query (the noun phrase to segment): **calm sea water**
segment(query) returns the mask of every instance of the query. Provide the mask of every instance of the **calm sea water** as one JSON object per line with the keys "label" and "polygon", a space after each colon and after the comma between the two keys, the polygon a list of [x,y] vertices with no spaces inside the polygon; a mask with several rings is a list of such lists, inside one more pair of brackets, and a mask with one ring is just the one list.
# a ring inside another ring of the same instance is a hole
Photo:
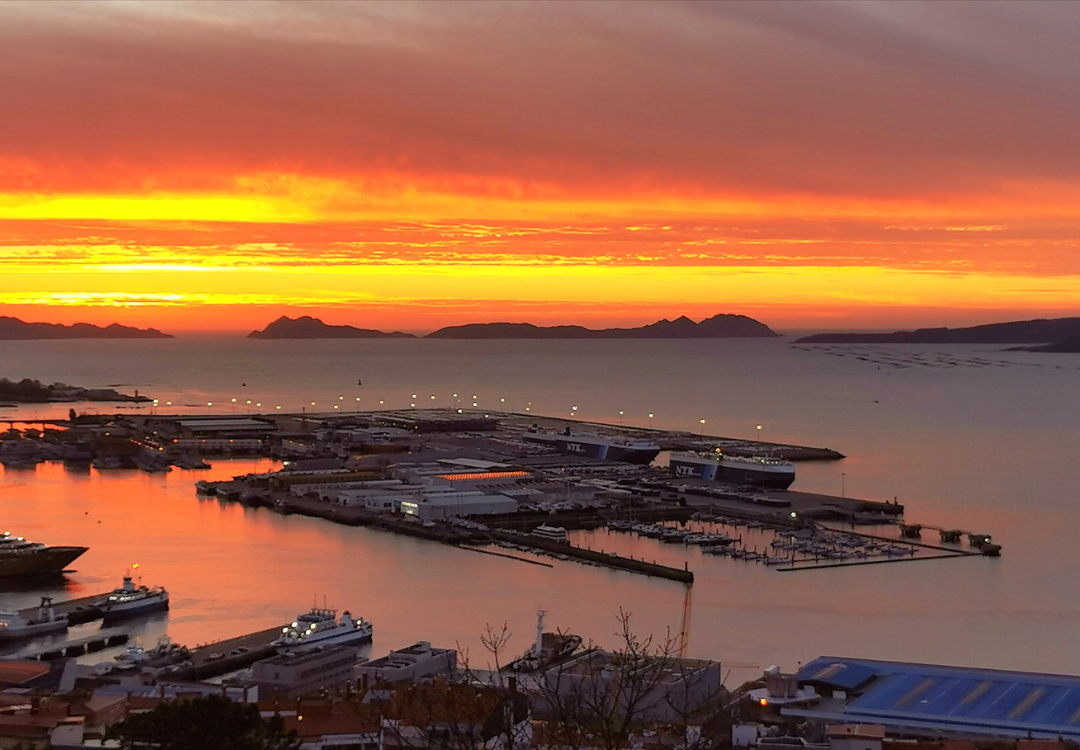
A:
{"label": "calm sea water", "polygon": [[[550,414],[831,447],[849,455],[843,462],[799,465],[796,488],[878,499],[900,498],[909,520],[991,533],[1005,548],[1000,560],[973,558],[788,573],[601,531],[580,536],[581,542],[689,566],[698,574],[692,591],[689,652],[734,664],[793,667],[822,653],[1080,673],[1080,459],[1080,356],[1015,353],[988,346],[798,348],[783,340],[619,341],[267,341],[195,338],[158,341],[0,342],[1,376],[135,389],[187,412],[297,411],[457,404]],[[220,478],[266,466],[266,462],[216,462],[212,472],[70,474],[57,464],[0,475],[0,516],[5,527],[42,542],[90,545],[63,595],[79,596],[111,588],[136,560],[147,582],[165,584],[174,598],[170,614],[139,626],[145,642],[165,631],[189,645],[281,624],[317,600],[364,615],[375,623],[374,653],[422,640],[471,648],[474,663],[484,664],[477,637],[487,623],[509,623],[515,653],[529,646],[537,607],[549,611],[547,623],[610,644],[619,608],[631,611],[638,632],[660,634],[680,627],[687,592],[680,585],[568,563],[545,568],[380,533],[198,499],[192,486],[197,477]],[[0,409],[0,419],[31,419],[66,414],[67,405]],[[36,602],[37,591],[7,591],[0,601],[23,606]]]}

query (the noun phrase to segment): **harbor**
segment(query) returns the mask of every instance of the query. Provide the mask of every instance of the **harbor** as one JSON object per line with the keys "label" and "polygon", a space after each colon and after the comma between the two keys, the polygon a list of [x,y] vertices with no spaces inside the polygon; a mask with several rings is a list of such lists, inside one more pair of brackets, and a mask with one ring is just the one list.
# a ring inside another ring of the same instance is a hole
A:
{"label": "harbor", "polygon": [[[5,452],[21,456],[79,455],[94,465],[125,466],[151,473],[174,464],[191,471],[223,456],[241,454],[280,460],[279,470],[236,476],[224,481],[196,480],[193,489],[201,495],[286,515],[294,514],[455,546],[513,545],[533,553],[686,583],[694,579],[688,562],[679,567],[566,544],[566,532],[603,528],[641,532],[641,524],[659,525],[656,537],[700,547],[705,552],[789,570],[864,561],[872,557],[912,560],[927,545],[913,541],[924,526],[907,521],[902,504],[791,490],[799,462],[843,460],[843,454],[831,449],[612,425],[510,412],[435,408],[370,412],[186,416],[165,414],[73,420],[51,436],[47,430],[4,445]],[[692,519],[770,529],[775,535],[762,550],[725,536],[694,538]],[[1001,548],[986,535],[966,532],[972,544],[962,551],[956,546],[965,532],[941,529],[945,553],[998,555]],[[899,539],[825,530],[828,523],[897,529]],[[65,605],[73,623],[94,618],[94,607],[85,602]],[[558,529],[563,538],[537,538],[536,529]],[[108,427],[109,441],[100,442],[101,427]]]}
{"label": "harbor", "polygon": [[[560,591],[569,576],[587,576],[590,595],[602,595],[601,588],[642,586],[689,655],[683,670],[710,661],[693,626],[696,609],[720,598],[737,623],[738,609],[726,602],[729,580],[751,575],[765,596],[789,597],[801,579],[819,572],[823,580],[855,570],[895,570],[900,562],[922,561],[926,566],[992,566],[1001,549],[980,524],[912,517],[900,502],[800,489],[797,474],[815,461],[789,460],[798,455],[823,455],[823,450],[745,441],[725,460],[734,442],[722,437],[493,412],[398,410],[349,414],[299,414],[249,417],[164,415],[109,424],[106,429],[126,428],[130,444],[161,455],[126,468],[91,468],[85,475],[56,460],[35,470],[41,477],[102,477],[141,490],[124,496],[159,514],[197,513],[201,523],[189,526],[191,558],[206,554],[207,571],[219,564],[218,550],[202,541],[202,532],[225,519],[234,522],[238,549],[247,548],[249,528],[280,529],[269,557],[282,565],[265,580],[306,581],[309,589],[348,579],[351,591],[369,591],[383,579],[397,586],[396,572],[383,561],[413,566],[434,584],[413,598],[432,602],[426,613],[413,609],[414,631],[375,606],[377,595],[348,598],[331,588],[333,604],[357,606],[375,625],[374,642],[304,651],[283,647],[281,606],[246,627],[224,617],[210,638],[154,641],[151,619],[24,649],[18,656],[63,668],[75,684],[100,695],[139,696],[139,700],[166,700],[175,695],[223,695],[239,701],[321,700],[335,706],[351,695],[368,695],[375,674],[407,679],[415,663],[446,663],[429,612],[447,605],[435,592],[460,576],[471,587],[495,570],[531,594],[550,578],[548,592]],[[101,594],[55,599],[55,612],[87,624],[100,619]],[[276,596],[267,586],[243,593],[233,585],[229,594],[245,608]],[[204,591],[178,593],[172,615],[181,633],[185,615]],[[95,545],[66,570],[64,579],[78,581]],[[164,472],[139,467],[161,465],[175,455],[187,466]],[[317,581],[302,573],[319,557],[327,577]],[[758,686],[732,691],[726,700],[748,701]],[[477,679],[472,671],[445,672],[459,685]],[[753,660],[731,659],[740,675],[746,675]],[[535,679],[515,671],[517,683],[535,690]],[[87,506],[88,523],[97,523],[94,506]],[[208,590],[216,590],[217,576],[207,575]],[[558,636],[549,629],[540,640],[548,643]],[[254,569],[234,579],[264,574]],[[427,637],[411,647],[400,642]]]}
{"label": "harbor", "polygon": [[[717,570],[810,571],[918,560],[945,566],[945,560],[986,557],[992,541],[983,533],[910,521],[901,503],[791,488],[801,466],[845,460],[839,451],[506,412],[456,409],[408,409],[349,413],[154,415],[110,417],[20,439],[67,442],[69,454],[90,456],[89,477],[117,477],[144,487],[170,487],[197,503],[200,514],[228,514],[245,523],[343,529],[331,535],[364,533],[365,544],[407,544],[416,556],[457,555],[445,570],[470,570],[472,577],[510,565],[534,585],[548,575],[556,587],[570,569],[595,570],[622,587],[639,578],[669,589],[666,613],[688,629],[693,616],[690,591],[707,601],[715,589]],[[97,678],[125,680],[152,673],[158,681],[229,683],[270,659],[292,658],[275,644],[282,627],[267,627],[265,617],[252,628],[220,628],[215,637],[149,646],[158,625],[137,623],[125,636],[136,644],[115,656],[119,634],[107,630],[25,650],[34,659],[96,658]],[[55,610],[75,624],[100,620],[102,594],[56,599]],[[66,476],[88,476],[73,461],[51,461]],[[297,546],[284,560],[308,559],[317,548]],[[64,575],[77,580],[81,575],[76,562]],[[786,576],[777,576],[772,586],[784,591]],[[399,628],[376,631],[393,640]],[[944,542],[933,545],[927,535],[940,533]],[[228,471],[230,466],[251,466],[244,472]],[[94,437],[108,430],[109,442]]]}

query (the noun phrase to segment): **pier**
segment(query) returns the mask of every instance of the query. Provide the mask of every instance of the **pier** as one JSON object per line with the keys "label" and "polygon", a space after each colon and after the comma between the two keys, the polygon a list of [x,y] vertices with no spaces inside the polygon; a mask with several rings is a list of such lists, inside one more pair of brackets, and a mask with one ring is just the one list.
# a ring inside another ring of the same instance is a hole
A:
{"label": "pier", "polygon": [[51,660],[66,657],[73,657],[102,650],[106,648],[126,643],[130,636],[126,631],[119,629],[109,629],[100,631],[90,636],[56,643],[39,647],[19,654],[17,658],[43,660]]}
{"label": "pier", "polygon": [[[57,615],[67,614],[70,625],[77,625],[102,619],[103,615],[100,604],[107,596],[107,592],[53,603],[53,608]],[[35,606],[20,610],[20,615],[25,618],[36,616],[39,608]]]}
{"label": "pier", "polygon": [[177,671],[172,677],[181,680],[202,680],[244,668],[262,659],[275,655],[277,650],[272,642],[282,634],[279,626],[265,630],[192,648],[189,657],[193,664]]}
{"label": "pier", "polygon": [[686,568],[681,569],[634,558],[628,558],[615,554],[579,547],[564,543],[524,534],[493,530],[490,535],[496,540],[537,549],[549,554],[587,561],[611,568],[680,582],[688,584],[693,582],[694,574]]}

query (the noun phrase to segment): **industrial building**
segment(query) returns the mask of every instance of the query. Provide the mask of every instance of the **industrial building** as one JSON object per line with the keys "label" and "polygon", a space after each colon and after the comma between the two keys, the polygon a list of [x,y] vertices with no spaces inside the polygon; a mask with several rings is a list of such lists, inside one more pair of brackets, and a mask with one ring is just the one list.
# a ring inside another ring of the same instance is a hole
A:
{"label": "industrial building", "polygon": [[358,651],[354,646],[334,646],[298,654],[284,653],[255,663],[252,667],[252,679],[258,686],[260,696],[266,698],[288,698],[303,695],[324,688],[329,689],[352,683],[356,678]]}
{"label": "industrial building", "polygon": [[517,511],[518,502],[502,494],[488,494],[478,491],[428,491],[416,497],[400,500],[400,512],[405,515],[417,517],[422,521],[434,521],[459,516],[483,515],[513,513]]}
{"label": "industrial building", "polygon": [[421,641],[409,647],[395,651],[384,657],[365,662],[357,669],[361,680],[365,679],[372,684],[379,680],[388,682],[413,681],[451,674],[457,669],[457,650],[433,648],[429,642]]}
{"label": "industrial building", "polygon": [[544,687],[541,703],[568,702],[587,707],[607,706],[612,701],[624,701],[634,694],[634,710],[637,721],[671,723],[686,719],[722,690],[721,663],[705,660],[676,658],[629,666],[624,655],[600,650],[591,650],[547,670],[543,675]]}
{"label": "industrial building", "polygon": [[880,724],[893,733],[931,737],[952,736],[1080,740],[1080,676],[1070,676],[857,659],[823,656],[802,667],[796,675],[801,685],[815,690],[821,698],[811,705],[781,708],[783,716],[800,717],[828,724]]}

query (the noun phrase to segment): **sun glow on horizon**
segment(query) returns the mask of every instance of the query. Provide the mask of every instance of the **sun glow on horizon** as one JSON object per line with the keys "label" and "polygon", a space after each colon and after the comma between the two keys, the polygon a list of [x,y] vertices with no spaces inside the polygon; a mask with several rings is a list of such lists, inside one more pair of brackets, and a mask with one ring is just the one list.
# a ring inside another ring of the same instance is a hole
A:
{"label": "sun glow on horizon", "polygon": [[[918,6],[904,21],[861,4],[822,5],[815,17],[753,4],[594,4],[302,5],[168,5],[111,4],[0,4],[0,57],[13,73],[0,79],[0,100],[10,104],[0,156],[0,313],[31,312],[36,316],[142,316],[160,326],[262,325],[268,311],[299,310],[424,326],[426,322],[514,316],[557,322],[751,310],[760,318],[885,322],[889,315],[934,322],[1007,311],[1076,313],[1080,298],[1080,176],[1075,171],[1077,118],[1063,76],[1073,73],[1073,50],[1032,44],[1064,21],[1014,7]],[[932,33],[945,26],[958,38]]]}

